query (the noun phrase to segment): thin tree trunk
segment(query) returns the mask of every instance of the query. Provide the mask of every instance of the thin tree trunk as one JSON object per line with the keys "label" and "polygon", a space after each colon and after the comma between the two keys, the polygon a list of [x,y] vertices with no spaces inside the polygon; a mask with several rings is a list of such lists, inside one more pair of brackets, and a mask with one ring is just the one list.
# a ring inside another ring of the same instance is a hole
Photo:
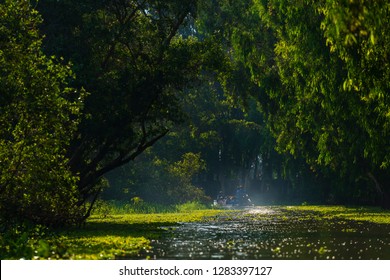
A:
{"label": "thin tree trunk", "polygon": [[369,178],[373,181],[375,188],[380,198],[380,204],[383,208],[388,209],[390,209],[390,197],[386,190],[383,188],[382,184],[380,184],[376,177],[370,172],[367,173],[367,174]]}

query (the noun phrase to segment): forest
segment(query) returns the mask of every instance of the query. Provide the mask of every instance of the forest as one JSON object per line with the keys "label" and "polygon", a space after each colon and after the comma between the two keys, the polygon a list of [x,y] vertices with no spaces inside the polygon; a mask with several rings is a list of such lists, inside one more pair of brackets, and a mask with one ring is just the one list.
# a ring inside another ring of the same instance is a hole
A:
{"label": "forest", "polygon": [[348,205],[390,208],[390,8],[388,1],[322,0],[252,0],[248,1],[214,0],[1,0],[0,5],[0,231],[4,233],[26,224],[60,228],[84,224],[97,208],[107,205],[153,205],[168,206],[195,202],[209,207],[219,193],[233,194],[237,186],[244,186],[256,205]]}

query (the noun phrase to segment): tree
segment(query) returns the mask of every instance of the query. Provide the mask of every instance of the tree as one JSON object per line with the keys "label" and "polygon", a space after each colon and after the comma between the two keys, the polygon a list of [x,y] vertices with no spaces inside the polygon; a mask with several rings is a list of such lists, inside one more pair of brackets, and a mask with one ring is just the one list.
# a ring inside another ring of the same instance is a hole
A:
{"label": "tree", "polygon": [[28,1],[7,1],[0,5],[0,167],[0,221],[2,225],[12,225],[12,222],[30,222],[56,226],[77,221],[80,216],[80,210],[76,205],[78,194],[76,185],[78,178],[71,173],[65,153],[68,146],[77,127],[82,103],[82,95],[73,88],[67,87],[67,81],[73,76],[69,65],[64,65],[53,58],[45,56],[41,50],[42,40],[37,28],[42,20],[36,10],[32,9]]}
{"label": "tree", "polygon": [[219,67],[222,60],[220,51],[210,39],[199,40],[191,36],[192,24],[196,15],[197,1],[186,0],[154,1],[119,0],[107,1],[54,1],[47,0],[38,2],[38,9],[42,12],[44,19],[43,31],[46,35],[45,48],[47,52],[62,56],[74,64],[74,70],[78,78],[73,86],[83,86],[90,93],[85,102],[85,116],[68,152],[72,172],[80,177],[78,187],[82,197],[80,204],[88,200],[94,201],[101,190],[98,184],[100,178],[108,172],[133,160],[167,134],[171,127],[184,119],[180,109],[179,97],[195,82],[200,71]]}
{"label": "tree", "polygon": [[[277,141],[277,147],[280,152],[287,152],[297,157],[302,156],[318,174],[338,174],[342,182],[357,186],[359,178],[370,178],[378,194],[381,205],[389,207],[389,170],[388,165],[390,144],[388,114],[389,110],[387,73],[388,69],[388,35],[383,31],[388,29],[388,13],[389,5],[383,1],[373,3],[368,1],[295,1],[295,2],[275,0],[263,1],[258,0],[241,8],[246,16],[239,24],[231,24],[230,32],[224,32],[231,43],[233,57],[242,63],[251,72],[251,79],[258,87],[256,95],[261,104],[261,109],[267,117],[267,123]],[[228,1],[218,1],[226,12],[233,5]],[[359,192],[363,189],[359,187],[353,192]],[[336,182],[336,189],[341,186]],[[238,5],[234,4],[235,11]]]}
{"label": "tree", "polygon": [[389,74],[389,62],[388,55],[390,50],[388,46],[390,37],[386,31],[389,27],[389,14],[390,6],[387,1],[377,1],[373,2],[367,1],[342,2],[337,6],[333,3],[326,3],[321,11],[324,16],[322,28],[331,53],[336,55],[343,63],[346,74],[343,78],[341,92],[349,95],[352,101],[348,111],[352,117],[356,119],[355,125],[362,131],[358,134],[354,134],[351,142],[358,140],[361,145],[358,151],[360,159],[356,162],[364,173],[373,183],[383,205],[390,208],[390,186],[389,182],[390,174],[390,105],[388,96],[389,88],[388,78]]}

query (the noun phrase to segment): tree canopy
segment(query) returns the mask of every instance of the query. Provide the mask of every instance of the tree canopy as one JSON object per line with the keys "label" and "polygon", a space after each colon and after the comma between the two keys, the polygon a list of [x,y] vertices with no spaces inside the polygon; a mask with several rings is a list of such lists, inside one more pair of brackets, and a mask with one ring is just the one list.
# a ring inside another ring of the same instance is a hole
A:
{"label": "tree canopy", "polygon": [[[218,1],[220,10],[224,11],[222,21],[227,18],[238,21],[233,24],[220,23],[218,27],[222,29],[233,52],[233,56],[250,71],[252,82],[259,88],[255,93],[267,118],[267,123],[277,142],[276,148],[281,152],[287,152],[295,156],[303,156],[314,169],[330,169],[338,172],[341,177],[353,177],[355,181],[365,177],[371,179],[383,204],[389,206],[389,129],[388,71],[387,46],[387,21],[389,5],[385,2],[349,1],[298,1],[293,4],[288,1],[253,1],[245,6],[227,1]],[[230,15],[238,12],[244,18],[237,18]]]}

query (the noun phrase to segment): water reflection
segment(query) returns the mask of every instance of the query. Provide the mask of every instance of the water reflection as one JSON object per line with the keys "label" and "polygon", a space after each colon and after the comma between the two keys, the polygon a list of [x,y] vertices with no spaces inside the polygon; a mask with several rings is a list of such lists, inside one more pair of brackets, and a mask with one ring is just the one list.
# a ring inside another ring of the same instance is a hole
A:
{"label": "water reflection", "polygon": [[339,219],[320,219],[315,216],[303,216],[298,213],[290,212],[284,212],[280,208],[266,207],[259,207],[251,209],[233,213],[208,221],[197,223],[181,223],[174,229],[168,229],[161,239],[152,241],[153,250],[142,256],[159,259],[390,259],[390,227],[386,225],[381,225],[365,222],[358,222]]}

